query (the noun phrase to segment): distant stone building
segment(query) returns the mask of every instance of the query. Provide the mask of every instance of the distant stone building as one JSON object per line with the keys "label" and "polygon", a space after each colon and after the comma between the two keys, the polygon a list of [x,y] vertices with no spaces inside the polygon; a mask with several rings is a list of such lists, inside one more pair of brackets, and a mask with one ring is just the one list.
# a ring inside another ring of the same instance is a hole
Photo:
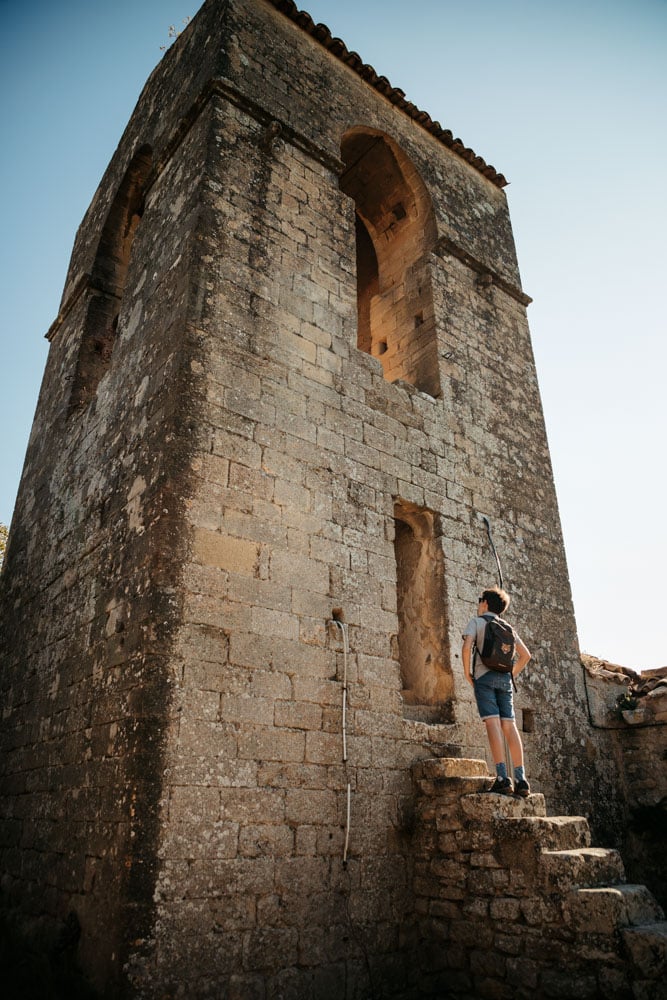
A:
{"label": "distant stone building", "polygon": [[[415,799],[414,768],[431,795],[427,758],[485,758],[485,737],[458,659],[462,628],[497,571],[484,519],[489,519],[512,600],[512,618],[535,655],[521,682],[517,701],[533,786],[550,808],[587,814],[597,835],[619,844],[628,821],[618,733],[591,726],[523,293],[501,176],[289,0],[209,0],[151,76],[77,235],[60,312],[48,335],[51,346],[2,575],[2,884],[5,902],[57,922],[74,910],[81,925],[80,961],[107,997],[334,998],[446,995],[509,995],[476,992],[480,971],[459,939],[457,965],[443,940],[436,956],[434,921],[489,920],[489,904],[465,910],[466,889],[436,900],[417,874],[435,846],[425,833],[436,814]],[[503,956],[482,979],[501,983],[511,974]],[[478,789],[476,768],[446,774]],[[517,907],[499,908],[501,918],[519,920]]]}

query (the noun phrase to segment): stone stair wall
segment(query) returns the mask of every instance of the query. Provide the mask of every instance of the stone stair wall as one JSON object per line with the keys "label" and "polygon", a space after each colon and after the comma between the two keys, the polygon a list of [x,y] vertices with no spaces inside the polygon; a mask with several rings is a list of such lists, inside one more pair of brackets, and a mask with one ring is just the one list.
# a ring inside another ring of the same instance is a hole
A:
{"label": "stone stair wall", "polygon": [[547,816],[544,795],[534,793],[524,799],[485,793],[491,783],[484,760],[432,759],[417,762],[412,770],[417,790],[415,837],[415,894],[422,935],[422,996],[458,998],[595,998],[599,1000],[667,1000],[667,922],[656,900],[644,886],[626,884],[622,859],[617,851],[591,846],[588,822],[584,817]]}

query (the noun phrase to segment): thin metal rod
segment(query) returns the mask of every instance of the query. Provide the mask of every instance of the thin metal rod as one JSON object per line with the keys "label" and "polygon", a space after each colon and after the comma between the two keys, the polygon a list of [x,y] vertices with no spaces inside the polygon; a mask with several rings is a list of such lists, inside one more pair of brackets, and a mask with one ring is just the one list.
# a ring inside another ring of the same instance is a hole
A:
{"label": "thin metal rod", "polygon": [[351,786],[348,781],[347,788],[346,824],[343,858],[343,865],[347,865],[347,858],[349,843],[351,812]]}
{"label": "thin metal rod", "polygon": [[504,585],[501,566],[500,562],[491,532],[490,522],[487,516],[480,515],[486,526],[489,541],[498,569],[499,585],[502,589]]}
{"label": "thin metal rod", "polygon": [[347,761],[347,679],[348,645],[347,625],[337,619],[332,619],[339,628],[341,632],[343,643],[343,649],[344,665],[342,695],[342,724],[343,762]]}
{"label": "thin metal rod", "polygon": [[[343,644],[343,653],[344,663],[342,697],[342,724],[343,762],[347,764],[347,679],[348,653],[349,647],[347,625],[335,618],[331,620],[340,628]],[[347,865],[347,857],[349,844],[351,817],[351,784],[347,782],[345,837],[343,855],[343,865]]]}

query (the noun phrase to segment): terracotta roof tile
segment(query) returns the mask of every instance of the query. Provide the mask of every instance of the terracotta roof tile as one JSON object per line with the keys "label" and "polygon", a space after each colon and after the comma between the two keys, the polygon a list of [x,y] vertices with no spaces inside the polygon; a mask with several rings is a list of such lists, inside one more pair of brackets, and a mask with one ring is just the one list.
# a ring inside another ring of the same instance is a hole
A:
{"label": "terracotta roof tile", "polygon": [[491,182],[501,188],[507,185],[507,179],[468,147],[448,129],[443,129],[439,122],[431,119],[430,115],[405,99],[405,92],[391,85],[390,81],[384,76],[379,76],[372,66],[363,62],[358,53],[349,50],[341,39],[332,35],[328,27],[321,23],[316,24],[306,11],[299,10],[293,0],[268,0],[271,5],[289,18],[349,67],[438,140],[470,164]]}

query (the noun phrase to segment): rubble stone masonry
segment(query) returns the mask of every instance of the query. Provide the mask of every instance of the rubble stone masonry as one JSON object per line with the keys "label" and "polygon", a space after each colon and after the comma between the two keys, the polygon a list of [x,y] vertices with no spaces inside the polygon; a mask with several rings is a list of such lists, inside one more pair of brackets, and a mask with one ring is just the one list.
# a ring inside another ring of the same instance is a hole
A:
{"label": "rubble stone masonry", "polygon": [[424,967],[423,910],[414,886],[417,811],[411,767],[424,757],[484,757],[485,736],[460,664],[461,632],[496,569],[482,516],[489,517],[512,600],[512,620],[534,654],[516,697],[533,786],[555,811],[586,815],[598,839],[619,840],[626,812],[610,734],[591,728],[530,336],[501,176],[286,0],[208,0],[149,79],[77,235],[31,436],[2,578],[2,817],[0,855],[4,901],[30,914],[61,922],[73,910],[81,925],[80,960],[102,996],[355,999],[371,995],[425,996],[411,973]]}

